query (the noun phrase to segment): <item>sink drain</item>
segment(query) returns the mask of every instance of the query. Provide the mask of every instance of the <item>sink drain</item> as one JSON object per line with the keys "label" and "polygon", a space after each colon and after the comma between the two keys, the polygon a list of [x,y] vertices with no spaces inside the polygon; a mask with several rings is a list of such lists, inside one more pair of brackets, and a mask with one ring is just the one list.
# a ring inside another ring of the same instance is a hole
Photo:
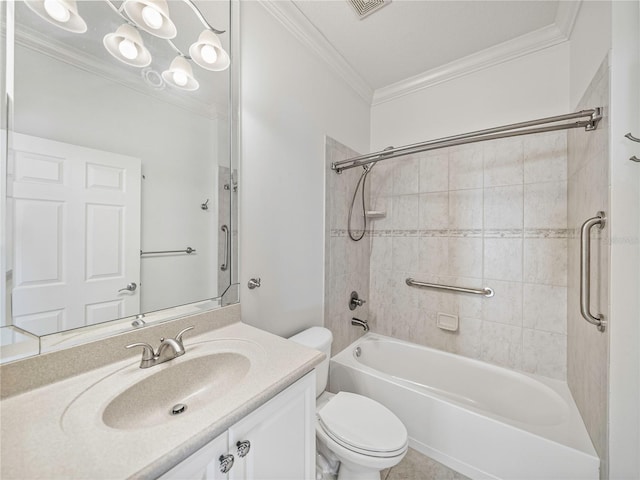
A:
{"label": "sink drain", "polygon": [[181,404],[177,404],[171,408],[170,413],[172,415],[177,415],[181,414],[186,411],[187,407],[187,405],[183,404],[179,403]]}

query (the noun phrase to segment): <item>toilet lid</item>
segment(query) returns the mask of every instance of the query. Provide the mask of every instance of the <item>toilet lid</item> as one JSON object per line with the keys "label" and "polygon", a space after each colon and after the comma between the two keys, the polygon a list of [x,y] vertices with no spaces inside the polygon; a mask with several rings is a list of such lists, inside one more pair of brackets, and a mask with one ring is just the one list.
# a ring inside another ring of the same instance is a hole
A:
{"label": "toilet lid", "polygon": [[388,409],[372,399],[359,395],[347,392],[341,392],[336,395],[323,407],[317,413],[319,423],[327,435],[348,449],[374,456],[392,456],[400,453],[406,448],[408,436],[406,428],[398,418]]}

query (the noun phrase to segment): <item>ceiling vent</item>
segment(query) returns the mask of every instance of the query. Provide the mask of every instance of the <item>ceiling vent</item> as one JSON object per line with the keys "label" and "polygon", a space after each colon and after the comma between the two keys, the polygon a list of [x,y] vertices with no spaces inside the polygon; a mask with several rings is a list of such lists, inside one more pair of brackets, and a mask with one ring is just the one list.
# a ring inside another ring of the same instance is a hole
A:
{"label": "ceiling vent", "polygon": [[346,0],[354,9],[359,19],[363,19],[376,11],[389,4],[392,0]]}

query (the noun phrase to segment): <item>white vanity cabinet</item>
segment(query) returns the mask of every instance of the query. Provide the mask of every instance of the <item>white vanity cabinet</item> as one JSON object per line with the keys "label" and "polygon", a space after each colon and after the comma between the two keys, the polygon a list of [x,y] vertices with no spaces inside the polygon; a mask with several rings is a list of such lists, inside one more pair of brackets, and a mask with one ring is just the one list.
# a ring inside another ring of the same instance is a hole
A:
{"label": "white vanity cabinet", "polygon": [[[300,480],[315,479],[315,371],[312,371],[282,392],[232,426],[228,430],[160,477],[160,480]],[[226,460],[227,464],[232,464],[226,474],[222,470],[222,462]]]}

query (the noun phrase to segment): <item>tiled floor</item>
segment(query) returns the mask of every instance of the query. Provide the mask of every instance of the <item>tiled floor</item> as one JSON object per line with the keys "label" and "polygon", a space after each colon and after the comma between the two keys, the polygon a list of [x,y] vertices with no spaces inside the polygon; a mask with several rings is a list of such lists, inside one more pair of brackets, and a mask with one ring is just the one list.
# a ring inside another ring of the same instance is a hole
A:
{"label": "tiled floor", "polygon": [[465,476],[448,468],[410,448],[405,457],[398,465],[390,469],[381,472],[381,480],[471,480]]}

